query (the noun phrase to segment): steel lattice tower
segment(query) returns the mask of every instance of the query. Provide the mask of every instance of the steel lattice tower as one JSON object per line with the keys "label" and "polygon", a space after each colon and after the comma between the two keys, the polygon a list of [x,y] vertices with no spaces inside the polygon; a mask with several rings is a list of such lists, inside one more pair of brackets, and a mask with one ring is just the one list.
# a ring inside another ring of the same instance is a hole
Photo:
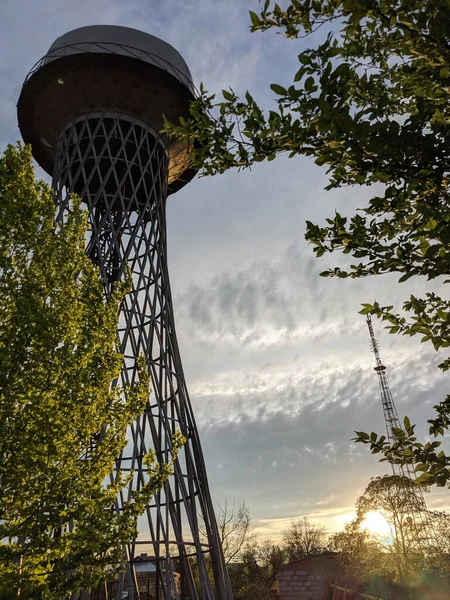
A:
{"label": "steel lattice tower", "polygon": [[[386,369],[381,360],[379,346],[374,334],[371,317],[372,316],[368,315],[366,320],[370,335],[371,347],[374,353],[376,361],[376,365],[373,369],[377,372],[380,389],[381,400],[386,428],[387,438],[391,445],[396,442],[396,438],[394,434],[394,429],[402,429],[400,421],[388,382],[386,374]],[[427,507],[422,489],[419,487],[410,487],[411,500],[410,504],[414,509],[410,516],[416,524],[423,532],[423,537],[420,544],[430,548],[430,534],[433,535],[433,528],[428,516]],[[394,475],[398,477],[407,477],[412,483],[415,479],[415,473],[411,465],[407,464],[403,465],[391,462],[391,467]]]}
{"label": "steel lattice tower", "polygon": [[[378,343],[375,337],[372,324],[371,316],[369,314],[366,320],[370,335],[371,343],[371,348],[375,356],[376,364],[374,368],[378,375],[381,399],[388,441],[392,445],[396,440],[393,430],[402,428],[395,405],[386,376],[386,369],[381,360]],[[414,473],[409,465],[400,465],[395,463],[391,463],[392,468],[394,475],[401,476],[406,476],[414,480]]]}
{"label": "steel lattice tower", "polygon": [[[126,590],[130,599],[139,598],[134,563],[140,548],[151,547],[157,565],[156,594],[166,600],[177,598],[185,600],[233,600],[218,534],[199,438],[183,372],[176,336],[167,262],[166,220],[165,211],[167,195],[178,190],[196,174],[189,167],[189,147],[160,135],[164,113],[172,122],[188,115],[188,105],[193,96],[193,85],[188,67],[176,50],[161,40],[145,33],[124,27],[93,26],[74,30],[60,37],[27,76],[18,103],[19,123],[24,140],[31,143],[35,159],[52,176],[60,220],[70,209],[70,192],[76,192],[88,206],[90,221],[86,251],[101,270],[107,296],[129,268],[134,285],[124,301],[119,322],[120,348],[124,361],[120,384],[134,383],[138,378],[137,357],[144,354],[152,380],[152,391],[145,411],[130,428],[128,445],[117,461],[116,470],[136,471],[125,497],[118,498],[117,509],[133,489],[138,489],[148,479],[143,457],[153,447],[161,464],[171,458],[171,437],[178,429],[187,439],[174,466],[174,475],[154,499],[139,523],[140,535],[128,548],[128,571],[119,578],[118,598]],[[206,544],[199,534],[199,519],[207,533]],[[191,566],[195,562],[200,584],[195,585]]]}

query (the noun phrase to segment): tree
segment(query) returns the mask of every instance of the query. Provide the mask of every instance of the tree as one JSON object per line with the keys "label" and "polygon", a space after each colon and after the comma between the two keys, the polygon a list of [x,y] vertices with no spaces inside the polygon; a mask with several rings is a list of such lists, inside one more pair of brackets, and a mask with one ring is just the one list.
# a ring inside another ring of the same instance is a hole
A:
{"label": "tree", "polygon": [[[289,156],[306,155],[327,168],[330,189],[351,185],[375,186],[372,198],[349,219],[336,212],[323,226],[308,222],[305,237],[310,242],[317,257],[338,251],[351,256],[355,260],[349,269],[336,267],[321,274],[341,278],[398,273],[401,282],[420,274],[429,280],[448,276],[450,269],[450,206],[448,189],[450,157],[450,6],[447,0],[291,0],[284,9],[270,0],[265,0],[261,14],[250,12],[252,32],[277,29],[288,38],[309,37],[320,28],[329,32],[298,55],[299,67],[289,88],[274,83],[270,86],[277,98],[277,108],[264,113],[250,93],[240,99],[231,89],[222,91],[223,98],[218,101],[201,86],[199,98],[192,103],[190,119],[176,124],[165,123],[165,132],[189,141],[194,148],[193,165],[207,175],[223,172],[234,167],[240,169],[287,152]],[[412,296],[403,305],[403,312],[376,303],[363,305],[362,314],[372,313],[387,322],[391,333],[422,337],[422,342],[431,342],[436,350],[450,347],[450,300],[428,291],[422,299]],[[399,441],[392,449],[384,436],[358,435],[358,441],[370,444],[372,451],[381,453],[389,460],[413,464],[423,473],[418,483],[448,485],[450,481],[450,458],[438,449],[441,442],[418,443],[413,426],[396,432]],[[431,436],[442,436],[450,423],[450,395],[435,407],[437,415],[429,421]],[[444,372],[450,368],[450,357],[439,365]]]}
{"label": "tree", "polygon": [[330,538],[329,544],[331,549],[339,554],[338,559],[342,567],[347,581],[354,581],[358,582],[370,580],[374,577],[386,574],[386,570],[383,561],[383,553],[380,549],[379,545],[366,528],[362,528],[360,520],[357,519],[345,524],[343,531],[333,534]]}
{"label": "tree", "polygon": [[[233,501],[231,505],[225,497],[224,505],[218,504],[216,508],[215,515],[218,528],[219,538],[227,567],[232,589],[236,595],[247,582],[247,577],[244,568],[244,557],[257,548],[257,533],[251,522],[250,511],[244,500],[237,504]],[[200,573],[199,566],[196,560],[191,558],[191,567],[196,585],[200,591]],[[204,543],[207,543],[207,535],[204,523],[200,523],[200,530]],[[207,562],[207,568],[211,569],[209,556]]]}
{"label": "tree", "polygon": [[282,531],[283,539],[283,547],[287,554],[289,561],[299,560],[322,553],[326,546],[326,530],[318,524],[304,516],[303,518],[292,522],[288,528]]}
{"label": "tree", "polygon": [[[115,460],[125,445],[127,425],[142,411],[149,393],[149,379],[145,365],[141,364],[139,383],[124,389],[112,385],[120,373],[122,358],[117,351],[117,333],[118,311],[129,282],[119,283],[111,297],[106,300],[99,272],[85,254],[86,216],[75,197],[72,211],[63,224],[55,222],[54,192],[43,181],[35,181],[30,147],[9,146],[0,160],[0,364],[0,548],[0,596],[6,600],[13,598],[52,600],[68,598],[120,569],[123,561],[123,545],[136,534],[136,520],[153,494],[169,476],[172,464],[154,465],[152,451],[147,455],[148,481],[119,514],[114,509],[117,494],[127,485],[127,479],[118,477],[112,483],[105,483],[113,469]],[[174,438],[174,458],[182,438]]]}
{"label": "tree", "polygon": [[447,512],[434,510],[429,512],[429,520],[435,540],[436,551],[433,558],[433,565],[436,571],[438,571],[440,575],[447,578],[447,586],[450,586],[450,566],[449,562],[450,550],[450,514]]}
{"label": "tree", "polygon": [[433,510],[430,515],[433,529],[436,538],[438,547],[440,548],[443,555],[447,557],[450,556],[450,514],[445,511],[439,511]]}
{"label": "tree", "polygon": [[286,562],[286,555],[281,547],[266,539],[246,551],[243,555],[242,562],[236,569],[230,570],[230,577],[235,597],[235,600],[254,600],[256,597],[259,600],[271,600],[273,597],[273,592],[279,567]]}
{"label": "tree", "polygon": [[226,563],[227,564],[241,558],[242,552],[253,546],[256,541],[256,533],[251,523],[251,518],[249,509],[244,501],[240,502],[237,506],[234,502],[230,508],[227,498],[223,505],[218,505],[216,512],[216,518],[219,532],[219,536]]}
{"label": "tree", "polygon": [[[412,481],[407,477],[387,475],[380,477],[372,478],[363,494],[356,501],[356,518],[345,526],[344,530],[331,536],[330,547],[339,553],[339,559],[347,579],[379,589],[394,583],[394,587],[401,596],[407,598],[417,598],[426,591],[417,592],[416,587],[429,578],[434,587],[448,590],[448,541],[449,523],[447,514],[427,510]],[[366,516],[373,511],[382,516],[389,527],[390,532],[378,533],[367,530]]]}
{"label": "tree", "polygon": [[382,515],[389,526],[390,535],[376,535],[376,540],[385,553],[385,563],[395,580],[406,582],[419,578],[427,562],[435,553],[436,548],[435,544],[434,533],[426,506],[413,481],[405,476],[385,475],[380,477],[372,478],[363,495],[359,497],[356,503],[357,520],[362,523],[367,514],[374,511]]}

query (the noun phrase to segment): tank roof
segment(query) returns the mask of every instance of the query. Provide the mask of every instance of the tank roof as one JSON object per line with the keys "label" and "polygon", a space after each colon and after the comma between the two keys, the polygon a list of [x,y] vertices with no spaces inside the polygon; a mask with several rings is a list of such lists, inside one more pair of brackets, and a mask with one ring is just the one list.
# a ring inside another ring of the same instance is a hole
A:
{"label": "tank roof", "polygon": [[182,117],[188,119],[190,102],[196,95],[190,72],[183,58],[172,46],[150,34],[127,27],[104,25],[93,25],[79,28],[62,35],[50,47],[47,53],[31,70],[25,80],[18,102],[18,115],[19,125],[24,141],[31,144],[34,157],[43,169],[52,175],[56,149],[60,135],[69,123],[82,116],[95,113],[119,115],[134,118],[147,125],[160,137],[169,155],[168,189],[170,194],[184,186],[195,174],[189,159],[191,148],[187,141],[171,138],[160,132],[163,126],[163,114],[169,121],[176,122]]}
{"label": "tank roof", "polygon": [[43,62],[44,65],[61,56],[82,53],[102,53],[109,52],[117,55],[130,56],[169,71],[188,87],[192,87],[192,76],[186,63],[178,51],[168,43],[150,34],[133,28],[111,25],[94,25],[78,28],[70,31],[61,36],[51,45]]}

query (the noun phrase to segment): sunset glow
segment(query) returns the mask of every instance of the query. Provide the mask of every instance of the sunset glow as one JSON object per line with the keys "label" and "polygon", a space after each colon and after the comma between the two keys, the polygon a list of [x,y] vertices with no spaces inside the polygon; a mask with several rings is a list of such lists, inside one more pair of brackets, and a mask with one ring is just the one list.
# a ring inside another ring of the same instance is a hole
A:
{"label": "sunset glow", "polygon": [[367,514],[363,522],[362,527],[368,530],[372,534],[383,536],[390,535],[390,528],[388,523],[384,517],[380,512],[376,511],[371,511],[367,513]]}

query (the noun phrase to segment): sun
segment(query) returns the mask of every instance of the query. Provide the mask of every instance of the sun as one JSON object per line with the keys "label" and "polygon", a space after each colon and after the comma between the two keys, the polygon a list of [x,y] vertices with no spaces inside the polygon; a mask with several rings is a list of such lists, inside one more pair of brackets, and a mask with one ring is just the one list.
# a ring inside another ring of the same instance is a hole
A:
{"label": "sun", "polygon": [[369,511],[366,515],[364,520],[362,524],[362,527],[368,530],[372,534],[376,534],[382,536],[386,536],[391,533],[389,525],[384,516],[378,511]]}

